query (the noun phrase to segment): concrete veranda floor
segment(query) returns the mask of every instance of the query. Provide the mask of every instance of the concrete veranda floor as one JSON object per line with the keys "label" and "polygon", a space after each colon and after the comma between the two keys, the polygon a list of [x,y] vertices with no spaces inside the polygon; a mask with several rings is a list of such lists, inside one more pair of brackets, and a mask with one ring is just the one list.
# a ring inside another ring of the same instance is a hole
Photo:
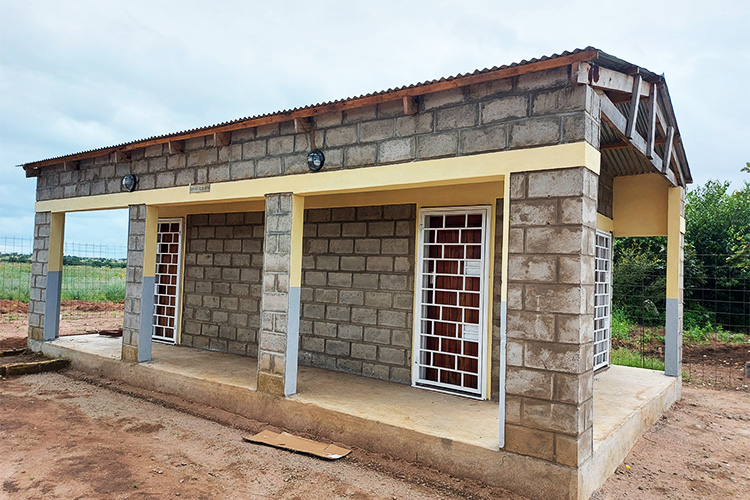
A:
{"label": "concrete veranda floor", "polygon": [[[412,461],[423,461],[432,466],[445,465],[448,472],[484,480],[512,475],[507,453],[498,451],[498,404],[490,401],[478,401],[389,382],[315,368],[299,366],[298,393],[288,398],[274,398],[255,391],[256,359],[247,357],[154,343],[151,362],[133,364],[120,362],[121,339],[93,335],[61,337],[40,347],[45,354],[70,359],[74,368],[127,382],[133,385],[172,394],[254,418],[296,431],[307,432],[374,451],[387,453]],[[600,486],[622,461],[638,439],[679,396],[679,381],[660,372],[617,366],[613,366],[594,377],[594,456],[582,468],[583,474],[578,475],[578,491],[585,496]],[[503,454],[490,461],[498,463],[491,467],[485,464],[494,452]],[[491,468],[506,467],[505,473]]]}

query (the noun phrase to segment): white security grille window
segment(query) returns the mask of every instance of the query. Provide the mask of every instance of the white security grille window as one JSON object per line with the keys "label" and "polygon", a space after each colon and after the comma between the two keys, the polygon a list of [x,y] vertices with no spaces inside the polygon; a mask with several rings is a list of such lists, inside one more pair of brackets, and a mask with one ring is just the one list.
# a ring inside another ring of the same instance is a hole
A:
{"label": "white security grille window", "polygon": [[457,209],[435,209],[423,210],[420,215],[418,295],[420,301],[416,321],[414,385],[477,397],[484,397],[486,388],[485,367],[487,335],[487,289],[489,266],[487,221],[489,213],[489,207],[463,208]]}
{"label": "white security grille window", "polygon": [[182,234],[182,219],[159,219],[157,234],[157,247],[155,281],[154,312],[153,319],[152,340],[175,344],[177,339],[177,317],[179,309],[179,294]]}
{"label": "white security grille window", "polygon": [[612,255],[612,235],[598,230],[596,234],[595,259],[594,332],[594,370],[607,366],[610,361],[611,335],[611,277]]}

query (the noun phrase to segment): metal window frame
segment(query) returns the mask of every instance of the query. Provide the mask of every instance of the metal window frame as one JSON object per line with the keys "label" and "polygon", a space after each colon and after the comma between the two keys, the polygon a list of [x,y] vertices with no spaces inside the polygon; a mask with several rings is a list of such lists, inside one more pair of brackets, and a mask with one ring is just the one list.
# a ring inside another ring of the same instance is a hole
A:
{"label": "metal window frame", "polygon": [[[490,262],[493,258],[490,254],[491,248],[491,221],[493,213],[491,204],[470,206],[440,207],[420,208],[418,216],[416,275],[415,292],[415,305],[412,341],[412,387],[482,400],[487,398],[488,349],[489,339],[491,332],[491,322],[488,317],[489,313]],[[483,253],[480,293],[479,338],[479,351],[478,366],[479,390],[475,392],[470,390],[459,390],[455,386],[432,381],[424,381],[418,376],[421,365],[419,360],[421,333],[421,327],[423,319],[423,309],[424,249],[424,223],[428,215],[440,215],[473,214],[479,213],[483,216],[481,245]]]}
{"label": "metal window frame", "polygon": [[[155,324],[156,312],[158,306],[156,288],[154,292],[154,308],[152,316],[152,328],[151,337],[152,341],[175,345],[179,342],[180,322],[182,278],[183,271],[182,267],[183,261],[183,254],[185,235],[184,226],[184,220],[181,218],[159,218],[157,222],[157,234],[159,233],[159,224],[168,224],[179,223],[179,228],[178,255],[176,266],[177,266],[176,283],[175,303],[174,330],[174,338],[170,338],[156,335],[155,330],[157,325]],[[157,269],[159,264],[158,259],[159,254],[157,245]],[[155,272],[155,278],[160,274]],[[158,286],[158,282],[155,282],[155,286]]]}
{"label": "metal window frame", "polygon": [[[597,229],[595,238],[594,287],[594,349],[593,358],[595,371],[608,367],[611,363],[612,339],[612,279],[613,249],[613,237],[612,233]],[[596,325],[597,315],[596,307],[597,285],[603,282],[597,281],[597,267],[596,263],[599,258],[597,254],[599,237],[605,238],[608,243],[608,264],[606,272],[606,284],[608,288],[607,294],[608,298],[607,308],[608,314],[602,318],[605,319],[606,345],[604,360],[598,363],[595,361],[602,353],[596,353],[596,345],[602,341],[597,342],[596,337],[597,330]]]}

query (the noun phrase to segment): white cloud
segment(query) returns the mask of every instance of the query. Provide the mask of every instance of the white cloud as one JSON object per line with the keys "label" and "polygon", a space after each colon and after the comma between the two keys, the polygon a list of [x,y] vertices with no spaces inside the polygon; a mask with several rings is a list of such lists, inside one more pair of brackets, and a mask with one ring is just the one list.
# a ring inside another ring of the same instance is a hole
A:
{"label": "white cloud", "polygon": [[750,131],[743,99],[750,76],[750,50],[746,35],[750,6],[734,1],[662,1],[637,9],[584,0],[570,2],[532,1],[523,4],[485,0],[463,2],[437,1],[396,2],[278,1],[271,5],[240,1],[157,1],[101,2],[93,0],[64,1],[0,2],[0,161],[4,182],[0,190],[0,233],[32,232],[18,223],[33,214],[34,180],[24,179],[16,164],[243,117],[365,93],[592,45],[629,61],[666,75],[694,177],[699,184],[711,177],[740,181],[739,168],[750,160],[745,143]]}

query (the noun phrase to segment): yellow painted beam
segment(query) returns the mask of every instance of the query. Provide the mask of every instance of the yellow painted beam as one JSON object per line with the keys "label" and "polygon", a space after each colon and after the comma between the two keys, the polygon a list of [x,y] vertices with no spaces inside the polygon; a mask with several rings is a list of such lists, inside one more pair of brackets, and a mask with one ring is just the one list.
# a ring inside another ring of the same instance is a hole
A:
{"label": "yellow painted beam", "polygon": [[64,234],[65,222],[65,213],[51,213],[49,243],[48,266],[48,272],[57,271],[62,271],[63,267]]}
{"label": "yellow painted beam", "polygon": [[159,211],[158,207],[152,206],[146,206],[146,213],[144,247],[143,277],[151,277],[155,276],[156,265],[157,239]]}
{"label": "yellow painted beam", "polygon": [[290,260],[290,264],[289,287],[301,287],[302,267],[303,241],[303,230],[304,220],[305,198],[293,194],[292,199],[292,224],[291,237]]}
{"label": "yellow painted beam", "polygon": [[683,191],[683,187],[674,187],[669,189],[668,194],[668,202],[667,263],[667,283],[666,298],[671,299],[679,299],[680,295],[681,281],[680,277],[683,252],[683,246],[685,227],[685,220],[682,214]]}
{"label": "yellow painted beam", "polygon": [[214,183],[208,192],[191,193],[188,186],[54,200],[36,202],[37,211],[67,212],[121,208],[136,204],[159,205],[177,205],[257,200],[263,200],[266,193],[292,192],[300,196],[309,196],[388,191],[395,189],[430,187],[501,180],[511,172],[534,171],[585,166],[598,174],[600,165],[600,153],[586,142],[575,143],[477,155],[421,161],[356,169],[332,171]]}

